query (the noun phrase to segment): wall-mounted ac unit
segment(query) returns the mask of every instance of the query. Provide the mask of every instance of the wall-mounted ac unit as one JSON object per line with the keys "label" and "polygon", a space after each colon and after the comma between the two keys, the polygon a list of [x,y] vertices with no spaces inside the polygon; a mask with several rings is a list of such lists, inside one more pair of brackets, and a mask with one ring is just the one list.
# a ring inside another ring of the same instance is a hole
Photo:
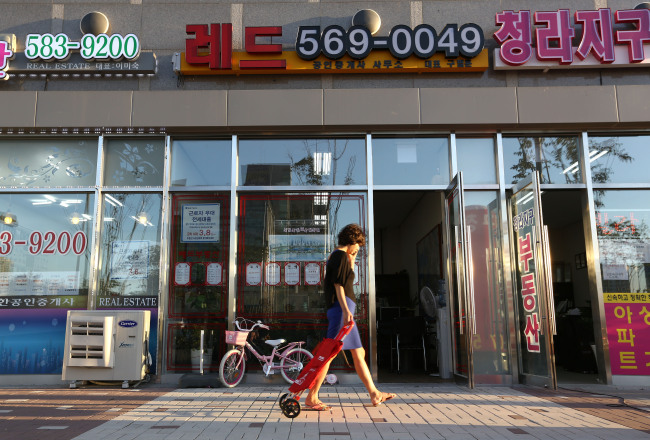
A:
{"label": "wall-mounted ac unit", "polygon": [[128,381],[139,381],[144,379],[147,372],[150,317],[150,311],[111,310],[89,311],[69,310],[67,320],[62,379],[71,381],[71,388],[77,380],[113,381],[118,380],[123,381],[123,387],[128,387]]}

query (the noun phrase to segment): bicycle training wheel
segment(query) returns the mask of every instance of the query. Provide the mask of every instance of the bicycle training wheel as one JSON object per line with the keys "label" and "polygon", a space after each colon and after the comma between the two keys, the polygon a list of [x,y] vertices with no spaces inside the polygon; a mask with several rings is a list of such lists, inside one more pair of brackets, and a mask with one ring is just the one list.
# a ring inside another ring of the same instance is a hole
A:
{"label": "bicycle training wheel", "polygon": [[219,369],[219,379],[224,386],[229,388],[237,386],[243,378],[245,371],[245,356],[239,349],[232,349],[224,355],[221,361]]}
{"label": "bicycle training wheel", "polygon": [[293,384],[302,370],[313,357],[311,353],[305,349],[301,348],[295,348],[290,350],[280,363],[282,377],[290,384]]}

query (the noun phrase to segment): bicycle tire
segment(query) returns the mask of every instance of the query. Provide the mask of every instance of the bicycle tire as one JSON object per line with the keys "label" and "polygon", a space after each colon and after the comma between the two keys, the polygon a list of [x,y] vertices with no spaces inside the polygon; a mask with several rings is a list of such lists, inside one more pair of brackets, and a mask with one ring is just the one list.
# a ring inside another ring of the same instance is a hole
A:
{"label": "bicycle tire", "polygon": [[245,373],[245,368],[246,360],[243,351],[236,349],[231,349],[222,358],[219,369],[219,377],[220,381],[224,387],[231,388],[237,386],[242,380]]}
{"label": "bicycle tire", "polygon": [[280,364],[280,369],[282,377],[290,384],[293,384],[302,370],[313,357],[313,355],[306,349],[297,347],[288,351],[286,355],[282,360]]}

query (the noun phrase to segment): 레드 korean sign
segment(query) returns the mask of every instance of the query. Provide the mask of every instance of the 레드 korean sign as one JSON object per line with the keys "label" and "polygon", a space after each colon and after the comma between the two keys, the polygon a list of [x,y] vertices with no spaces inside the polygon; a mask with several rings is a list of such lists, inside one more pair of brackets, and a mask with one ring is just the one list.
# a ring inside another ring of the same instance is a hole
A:
{"label": "\ub808\ub4dc korean sign", "polygon": [[318,26],[300,26],[296,35],[295,51],[282,51],[282,45],[270,43],[272,37],[282,37],[285,30],[280,26],[245,27],[244,51],[233,51],[233,27],[231,23],[186,25],[186,52],[174,55],[174,71],[182,75],[215,75],[315,73],[389,73],[480,72],[488,69],[488,52],[484,48],[484,35],[482,29],[474,23],[448,24],[439,30],[428,24],[421,24],[412,29],[405,25],[397,25],[391,29],[388,36],[375,36],[365,26],[353,26],[348,29],[338,25],[331,25],[322,29]]}

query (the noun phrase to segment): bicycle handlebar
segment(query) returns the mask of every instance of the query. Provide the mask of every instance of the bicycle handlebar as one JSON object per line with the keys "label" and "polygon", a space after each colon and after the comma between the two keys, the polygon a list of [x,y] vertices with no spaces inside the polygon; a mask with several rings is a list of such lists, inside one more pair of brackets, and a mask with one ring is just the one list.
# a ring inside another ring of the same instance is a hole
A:
{"label": "bicycle handlebar", "polygon": [[240,325],[240,322],[253,322],[253,321],[245,319],[246,318],[236,318],[234,322],[234,323],[239,331],[242,331],[249,332],[255,329],[254,328],[259,326],[259,327],[267,330],[271,329],[266,325],[264,324],[260,321],[259,320],[253,324],[253,325],[250,329],[246,328],[242,328]]}

